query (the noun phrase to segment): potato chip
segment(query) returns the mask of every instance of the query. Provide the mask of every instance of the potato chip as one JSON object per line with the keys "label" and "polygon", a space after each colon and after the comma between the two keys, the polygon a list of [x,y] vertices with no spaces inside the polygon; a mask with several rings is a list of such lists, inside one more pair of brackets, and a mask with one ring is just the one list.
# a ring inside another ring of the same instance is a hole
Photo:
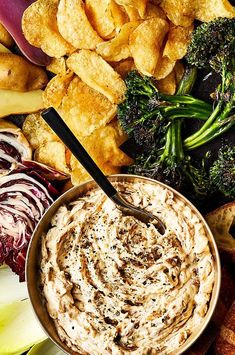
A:
{"label": "potato chip", "polygon": [[63,143],[59,141],[49,141],[42,144],[35,150],[34,154],[34,158],[37,162],[45,164],[55,169],[63,172],[69,174],[69,168],[66,161],[66,151],[67,149]]}
{"label": "potato chip", "polygon": [[150,18],[152,19],[146,20],[137,27],[131,34],[129,38],[129,42],[131,53],[133,57],[135,64],[137,68],[141,73],[145,75],[151,76],[153,75],[160,56],[160,49],[162,45],[163,40],[168,30],[168,23],[164,20],[160,18]]}
{"label": "potato chip", "polygon": [[111,13],[111,15],[114,21],[115,27],[115,32],[118,33],[122,26],[129,21],[128,15],[127,14],[124,8],[116,3],[114,0],[110,0],[109,8]]}
{"label": "potato chip", "polygon": [[175,61],[181,59],[186,55],[188,46],[190,42],[191,36],[191,34],[193,30],[193,25],[186,27],[171,25],[168,34],[168,38],[162,55],[168,57],[171,61]]}
{"label": "potato chip", "polygon": [[218,17],[224,17],[231,18],[235,17],[235,9],[230,3],[228,0],[197,0],[198,6],[197,6],[195,18],[199,20],[199,21],[206,22],[213,20]]}
{"label": "potato chip", "polygon": [[24,121],[22,129],[23,133],[29,142],[32,148],[35,149],[39,147],[41,145],[46,143],[50,141],[59,141],[59,139],[57,135],[53,132],[49,126],[43,119],[40,114],[41,113],[34,113],[36,114],[31,114],[26,117]]}
{"label": "potato chip", "polygon": [[2,24],[0,22],[0,43],[4,45],[5,47],[9,48],[13,46],[14,45],[14,41],[10,34],[8,32]]}
{"label": "potato chip", "polygon": [[[91,176],[88,173],[77,160],[73,155],[71,158],[71,170],[72,168],[71,175],[71,179],[72,185],[78,185],[89,180],[91,180]],[[113,166],[108,163],[99,163],[99,167],[105,175],[119,174],[120,172],[120,167]]]}
{"label": "potato chip", "polygon": [[158,62],[154,73],[154,77],[156,80],[160,80],[165,78],[165,77],[171,73],[174,67],[176,62],[175,61],[171,61],[168,57],[160,57]]}
{"label": "potato chip", "polygon": [[140,22],[141,21],[137,21],[135,22],[129,22],[123,25],[118,35],[109,41],[103,42],[97,45],[96,50],[98,54],[102,56],[105,60],[110,61],[119,61],[123,59],[125,59],[131,56],[130,50],[129,47],[129,37],[135,28],[139,26]]}
{"label": "potato chip", "polygon": [[61,115],[66,123],[75,134],[79,137],[83,137],[89,135],[96,129],[104,126],[112,120],[116,114],[117,110],[117,106],[112,104],[104,95],[94,90],[87,85],[77,77],[75,77],[70,84],[68,89],[67,94],[64,98],[60,110]]}
{"label": "potato chip", "polygon": [[59,58],[74,51],[74,49],[61,35],[58,30],[56,17],[58,8],[59,0],[38,0],[31,4],[25,11],[22,18],[22,26],[23,32],[25,36],[29,43],[37,47],[41,48],[44,52],[50,56],[54,57]]}
{"label": "potato chip", "polygon": [[94,28],[101,37],[105,39],[109,39],[111,37],[115,34],[115,25],[114,18],[112,15],[110,4],[110,0],[86,0],[85,5],[87,15],[89,20]]}
{"label": "potato chip", "polygon": [[45,107],[49,107],[51,106],[57,109],[60,105],[64,96],[66,95],[67,89],[73,77],[73,72],[69,71],[64,75],[63,74],[59,74],[53,78],[52,79],[48,84],[43,94],[43,99]]}
{"label": "potato chip", "polygon": [[55,74],[60,74],[65,75],[66,73],[66,62],[64,57],[60,57],[62,58],[52,58],[51,63],[45,68],[49,71]]}
{"label": "potato chip", "polygon": [[174,67],[175,77],[176,75],[176,81],[177,85],[178,85],[183,77],[185,71],[184,66],[181,62],[182,61],[177,61]]}
{"label": "potato chip", "polygon": [[[186,27],[190,26],[193,22],[195,17],[195,13],[197,5],[197,0],[196,1],[190,0],[163,0],[160,4],[160,6],[166,14],[170,21],[177,26],[181,26]],[[207,2],[207,0],[204,1]]]}
{"label": "potato chip", "polygon": [[129,18],[129,21],[138,21],[142,19],[140,15],[139,14],[138,10],[134,7],[130,6],[124,6],[126,12]]}
{"label": "potato chip", "polygon": [[88,50],[82,50],[78,53],[75,53],[68,58],[67,63],[68,67],[73,71],[88,85],[95,90],[96,90],[106,96],[111,102],[115,103],[119,103],[123,101],[126,89],[126,85],[122,79],[106,61],[100,56],[96,53]]}
{"label": "potato chip", "polygon": [[141,18],[144,18],[146,7],[148,0],[114,0],[120,5],[124,6],[129,6],[134,8],[137,9],[139,14]]}
{"label": "potato chip", "polygon": [[166,19],[166,16],[162,9],[159,6],[149,3],[147,5],[145,14],[144,19],[149,19],[153,17],[158,17],[164,19]]}
{"label": "potato chip", "polygon": [[[124,137],[123,133],[120,129],[117,122],[115,122],[94,131],[90,136],[84,137],[81,141],[82,144],[100,168],[105,174],[112,174],[120,172],[119,167],[131,164],[132,163],[132,159],[119,149],[120,142],[123,142]],[[77,184],[90,179],[89,175],[87,173],[77,160],[72,156],[71,158],[72,180],[73,184]]]}
{"label": "potato chip", "polygon": [[117,63],[110,63],[118,74],[124,79],[125,79],[127,74],[132,70],[136,69],[134,62],[132,58],[128,58],[126,59],[121,61]]}
{"label": "potato chip", "polygon": [[165,93],[163,94],[173,95],[175,94],[177,85],[176,80],[176,76],[174,70],[169,74],[168,74],[165,78],[158,81],[157,84],[157,88],[158,88],[160,92]]}
{"label": "potato chip", "polygon": [[63,38],[67,40],[72,45],[77,49],[94,49],[99,42],[102,42],[102,40],[97,33],[93,28],[90,23],[87,17],[85,12],[85,8],[84,4],[82,0],[60,0],[58,8],[57,17],[57,22],[59,31]]}

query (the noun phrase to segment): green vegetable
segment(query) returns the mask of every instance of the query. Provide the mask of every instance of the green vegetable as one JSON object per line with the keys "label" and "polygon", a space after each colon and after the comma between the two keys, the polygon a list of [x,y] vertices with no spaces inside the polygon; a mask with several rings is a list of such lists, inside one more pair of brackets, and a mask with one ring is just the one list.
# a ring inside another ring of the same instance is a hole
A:
{"label": "green vegetable", "polygon": [[218,155],[218,159],[214,161],[214,162],[210,169],[210,179],[213,190],[218,191],[224,194],[227,198],[231,199],[235,199],[235,146],[231,147],[229,146],[220,149]]}
{"label": "green vegetable", "polygon": [[211,22],[202,24],[193,32],[191,45],[190,45],[188,50],[187,59],[190,64],[200,68],[209,67],[217,71],[221,74],[221,82],[214,95],[215,100],[214,109],[210,116],[200,129],[195,133],[186,139],[183,146],[188,150],[194,149],[206,143],[228,131],[235,123],[235,19],[224,19],[220,18]]}
{"label": "green vegetable", "polygon": [[65,353],[56,346],[51,340],[47,339],[42,342],[33,346],[27,355],[64,355]]}
{"label": "green vegetable", "polygon": [[37,321],[33,312],[31,304],[29,299],[18,301],[5,305],[0,305],[0,355],[19,355],[26,351],[33,345],[42,341],[47,338],[46,334],[44,332],[41,328]]}
{"label": "green vegetable", "polygon": [[198,67],[196,68],[201,68],[212,67],[218,71],[222,70],[216,65],[220,53],[224,53],[225,49],[230,46],[232,41],[234,41],[235,31],[235,19],[223,18],[218,18],[210,22],[204,23],[199,26],[194,30],[189,47],[188,46],[187,54],[186,58],[189,64]]}
{"label": "green vegetable", "polygon": [[[132,87],[127,81],[127,87],[131,89],[128,94],[127,101],[121,107],[121,114],[125,109],[128,114],[126,120],[123,114],[119,118],[122,122],[124,121],[127,127],[133,127],[133,123],[135,124],[134,128],[139,141],[140,134],[136,127],[137,120],[130,122],[132,110],[128,110],[130,101],[136,93],[141,93],[141,97],[137,95],[136,101],[133,101],[135,105],[149,105],[149,100],[142,101],[145,91],[145,97],[150,97],[151,103],[157,98],[162,100],[162,106],[161,103],[156,107],[162,118],[162,122],[168,122],[165,126],[165,132],[158,130],[158,135],[152,136],[153,129],[149,125],[149,117],[143,122],[146,133],[146,142],[153,140],[156,145],[152,144],[152,149],[144,149],[142,153],[138,156],[134,164],[129,169],[129,173],[144,175],[158,180],[164,182],[181,191],[194,191],[194,195],[203,196],[207,194],[208,188],[208,179],[206,179],[206,174],[202,166],[198,167],[193,164],[190,157],[184,153],[183,144],[181,133],[182,118],[185,118],[183,112],[184,109],[188,111],[187,117],[194,117],[193,112],[201,112],[203,110],[211,111],[211,107],[207,104],[200,100],[195,99],[187,93],[192,88],[196,77],[194,68],[186,72],[179,88],[176,96],[169,96],[160,94],[151,82],[149,78],[143,78],[138,75],[138,80],[132,80]],[[168,111],[174,111],[173,115],[166,118]],[[162,135],[164,138],[164,146],[162,150],[159,145],[159,141],[162,145],[163,140]],[[131,79],[136,79],[137,74],[131,73]],[[153,127],[157,123],[152,121]],[[172,109],[172,103],[176,104]],[[154,87],[157,94],[154,94]]]}
{"label": "green vegetable", "polygon": [[[136,71],[131,71],[126,78],[127,92],[125,101],[119,105],[118,112],[118,118],[123,128],[130,137],[132,137],[139,146],[148,151],[160,146],[165,143],[159,137],[164,137],[168,127],[172,120],[179,118],[196,118],[205,120],[210,116],[212,109],[211,105],[186,94],[179,95],[175,96],[165,95],[159,92],[153,82],[150,78],[139,75]],[[185,79],[184,84],[190,89],[195,78],[195,69],[189,76],[187,72],[187,80]]]}

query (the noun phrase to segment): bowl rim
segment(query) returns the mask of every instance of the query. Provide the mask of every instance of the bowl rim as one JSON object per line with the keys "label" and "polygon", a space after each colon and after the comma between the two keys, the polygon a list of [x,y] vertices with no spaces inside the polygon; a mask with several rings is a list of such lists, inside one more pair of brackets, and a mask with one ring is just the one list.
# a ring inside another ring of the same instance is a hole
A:
{"label": "bowl rim", "polygon": [[[81,196],[91,189],[98,186],[94,180],[91,179],[71,188],[58,197],[46,211],[38,223],[34,231],[29,244],[26,257],[26,281],[29,297],[34,313],[42,328],[54,344],[58,346],[61,350],[67,354],[76,355],[80,355],[80,353],[74,351],[61,341],[56,330],[52,319],[49,315],[37,285],[38,281],[37,276],[39,270],[37,264],[39,253],[38,247],[40,244],[41,235],[43,231],[47,230],[50,225],[51,218],[48,219],[48,216],[53,216],[60,206],[73,200],[77,197]],[[148,182],[152,184],[159,185],[171,191],[187,204],[199,218],[203,224],[207,234],[212,255],[213,255],[215,268],[215,278],[207,313],[203,320],[203,323],[195,329],[185,342],[181,345],[179,349],[173,351],[169,354],[179,355],[182,354],[191,347],[204,331],[211,319],[215,310],[219,296],[221,284],[221,264],[218,249],[212,233],[206,221],[202,215],[192,203],[183,195],[171,187],[159,181],[146,177],[128,174],[116,174],[108,176],[111,182]]]}

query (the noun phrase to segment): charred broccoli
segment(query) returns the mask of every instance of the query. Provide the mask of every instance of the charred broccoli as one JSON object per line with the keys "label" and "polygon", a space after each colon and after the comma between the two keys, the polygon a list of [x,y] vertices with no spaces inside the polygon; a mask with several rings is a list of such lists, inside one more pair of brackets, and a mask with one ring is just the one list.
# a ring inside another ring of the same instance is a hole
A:
{"label": "charred broccoli", "polygon": [[[129,172],[140,175],[144,175],[158,180],[168,184],[178,190],[184,192],[187,190],[188,194],[199,197],[207,195],[209,181],[202,166],[200,168],[195,166],[192,162],[190,156],[184,153],[182,136],[181,132],[182,120],[183,116],[179,116],[172,119],[165,135],[165,143],[163,149],[156,147],[149,152],[147,150],[138,156],[134,164],[129,167]],[[195,80],[195,70],[186,73],[178,89],[177,95],[171,98],[176,102],[177,100],[181,101],[181,98],[191,99],[191,96],[187,95],[187,94],[191,89]],[[199,101],[195,99],[194,103]],[[203,102],[199,102],[201,106]]]}
{"label": "charred broccoli", "polygon": [[221,73],[221,81],[214,95],[214,109],[211,115],[203,125],[197,132],[186,139],[184,145],[186,149],[190,150],[198,147],[208,142],[229,130],[235,123],[235,19],[220,18],[211,22],[202,24],[201,26],[197,27],[192,36],[192,41],[187,54],[187,59],[189,63],[200,68],[209,66],[213,69]]}
{"label": "charred broccoli", "polygon": [[202,164],[198,167],[194,164],[193,164],[190,156],[185,154],[183,148],[183,143],[181,135],[181,128],[182,120],[175,120],[170,126],[167,131],[166,138],[166,142],[163,151],[159,150],[152,151],[149,155],[143,154],[138,157],[133,165],[129,167],[128,171],[135,174],[142,175],[161,181],[171,186],[177,190],[186,193],[192,198],[200,198],[204,196],[208,193],[209,181],[205,170]]}
{"label": "charred broccoli", "polygon": [[220,148],[218,155],[218,159],[214,161],[214,162],[210,169],[210,180],[213,191],[214,190],[220,191],[225,196],[230,199],[235,199],[235,146],[231,147]]}
{"label": "charred broccoli", "polygon": [[221,72],[222,68],[217,65],[218,60],[218,56],[225,51],[227,47],[230,47],[232,41],[234,41],[235,31],[235,19],[223,18],[219,18],[208,23],[204,23],[197,27],[192,36],[191,42],[188,48],[186,59],[187,59],[188,63],[198,68],[202,68],[211,67],[217,71]]}
{"label": "charred broccoli", "polygon": [[[127,91],[125,101],[118,106],[118,117],[123,129],[129,136],[134,138],[135,142],[144,149],[151,150],[163,144],[162,140],[158,138],[164,136],[171,121],[178,118],[196,118],[205,120],[209,117],[212,110],[211,105],[205,102],[188,95],[184,95],[172,96],[163,94],[158,91],[152,80],[148,77],[142,76],[135,71],[131,71],[126,78]],[[187,84],[188,86],[191,79],[187,79]]]}

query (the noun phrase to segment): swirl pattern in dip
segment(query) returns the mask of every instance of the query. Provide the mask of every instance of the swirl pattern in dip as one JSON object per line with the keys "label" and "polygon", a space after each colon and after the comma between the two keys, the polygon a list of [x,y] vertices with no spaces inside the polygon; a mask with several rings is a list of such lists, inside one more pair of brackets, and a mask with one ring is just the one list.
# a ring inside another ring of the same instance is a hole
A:
{"label": "swirl pattern in dip", "polygon": [[213,258],[211,254],[205,228],[194,211],[172,192],[159,184],[142,183],[119,183],[115,185],[128,200],[159,216],[167,227],[164,235],[159,234],[153,225],[147,226],[132,217],[123,215],[99,189],[93,189],[84,196],[65,206],[60,207],[52,221],[52,227],[42,239],[41,278],[42,290],[49,314],[53,319],[60,338],[74,351],[84,354],[152,354],[165,354],[178,349],[201,323],[207,312],[215,278]]}

